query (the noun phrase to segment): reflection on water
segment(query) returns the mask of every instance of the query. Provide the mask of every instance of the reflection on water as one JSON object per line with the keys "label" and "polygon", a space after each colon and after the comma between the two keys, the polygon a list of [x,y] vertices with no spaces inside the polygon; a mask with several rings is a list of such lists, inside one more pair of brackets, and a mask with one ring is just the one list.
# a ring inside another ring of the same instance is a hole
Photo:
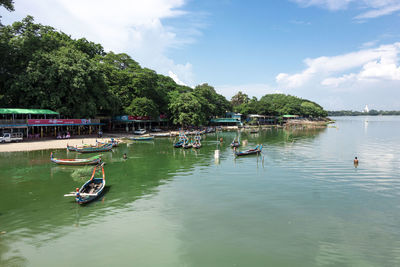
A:
{"label": "reflection on water", "polygon": [[[50,151],[42,151],[0,154],[0,230],[7,232],[0,237],[0,266],[31,265],[37,266],[48,265],[69,266],[81,257],[93,259],[87,265],[188,266],[258,266],[319,266],[323,265],[350,266],[395,266],[400,264],[400,232],[398,228],[400,220],[400,177],[400,135],[400,121],[399,117],[369,118],[355,117],[349,118],[337,118],[337,128],[294,130],[270,129],[254,134],[243,132],[228,132],[212,134],[203,137],[201,150],[186,150],[172,148],[172,138],[158,139],[149,143],[134,142],[123,145],[104,155],[107,189],[102,198],[86,206],[77,206],[73,199],[62,196],[83,184],[90,176],[92,167],[57,166],[49,162]],[[263,143],[263,152],[259,156],[235,158],[230,142],[239,136],[242,144],[240,151],[250,148]],[[99,245],[95,250],[86,250],[76,244],[94,237]],[[77,157],[75,153],[57,150],[57,157]],[[360,160],[356,169],[352,161],[356,155]],[[122,159],[124,152],[128,157],[127,161]],[[219,150],[219,157],[215,156],[215,150]]]}

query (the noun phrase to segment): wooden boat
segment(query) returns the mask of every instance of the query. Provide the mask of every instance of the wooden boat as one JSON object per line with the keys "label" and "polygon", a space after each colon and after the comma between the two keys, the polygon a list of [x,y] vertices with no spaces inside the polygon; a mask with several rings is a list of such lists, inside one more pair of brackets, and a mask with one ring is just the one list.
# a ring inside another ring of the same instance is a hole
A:
{"label": "wooden boat", "polygon": [[67,143],[67,150],[70,151],[77,151],[77,149],[87,148],[96,147],[103,146],[104,144],[100,142],[96,142],[98,143],[95,145],[84,144],[80,146],[69,146]]}
{"label": "wooden boat", "polygon": [[100,142],[96,141],[99,147],[100,146],[108,144],[112,144],[114,148],[115,147],[117,147],[118,146],[120,142],[116,140],[113,138],[112,137],[109,141],[105,142]]}
{"label": "wooden boat", "polygon": [[69,146],[67,143],[67,150],[70,151],[76,151],[77,147]]}
{"label": "wooden boat", "polygon": [[189,141],[191,142],[188,141],[183,143],[182,147],[185,149],[188,149],[193,147],[193,140]]}
{"label": "wooden boat", "polygon": [[51,153],[51,155],[50,160],[54,163],[62,165],[71,165],[75,166],[90,165],[96,165],[100,164],[102,160],[101,157],[103,155],[98,155],[85,159],[58,159],[53,157],[53,153]]}
{"label": "wooden boat", "polygon": [[175,149],[176,148],[179,148],[183,146],[184,142],[185,141],[181,140],[177,142],[174,144]]}
{"label": "wooden boat", "polygon": [[138,141],[149,141],[154,140],[154,136],[150,136],[146,137],[132,137],[128,138],[131,140]]}
{"label": "wooden boat", "polygon": [[201,144],[200,140],[196,141],[195,141],[192,146],[193,146],[193,148],[197,149],[201,148],[202,144]]}
{"label": "wooden boat", "polygon": [[174,147],[177,148],[184,147],[182,146],[188,142],[188,138],[187,137],[184,133],[180,133],[179,135],[179,139],[178,142],[174,143]]}
{"label": "wooden boat", "polygon": [[[75,196],[75,199],[78,204],[84,204],[92,201],[99,197],[102,193],[106,185],[104,167],[104,163],[102,164],[94,167],[94,169],[91,177],[81,188],[77,188],[76,192],[64,195],[65,196]],[[102,173],[102,178],[99,178],[95,177],[96,171],[96,169],[101,167]]]}
{"label": "wooden boat", "polygon": [[198,135],[196,137],[195,135],[195,140],[193,144],[193,148],[197,149],[201,148],[202,144],[201,143],[201,137],[202,136]]}
{"label": "wooden boat", "polygon": [[236,140],[236,139],[232,141],[231,146],[232,147],[236,147],[236,148],[240,146],[240,140]]}
{"label": "wooden boat", "polygon": [[105,145],[104,145],[96,147],[90,147],[76,148],[76,151],[80,153],[89,153],[102,152],[111,151],[112,147],[113,149],[113,144],[107,144]]}
{"label": "wooden boat", "polygon": [[239,152],[235,152],[236,156],[243,156],[248,155],[257,154],[261,153],[262,149],[263,146],[261,145],[257,145],[254,149],[250,149],[245,151]]}

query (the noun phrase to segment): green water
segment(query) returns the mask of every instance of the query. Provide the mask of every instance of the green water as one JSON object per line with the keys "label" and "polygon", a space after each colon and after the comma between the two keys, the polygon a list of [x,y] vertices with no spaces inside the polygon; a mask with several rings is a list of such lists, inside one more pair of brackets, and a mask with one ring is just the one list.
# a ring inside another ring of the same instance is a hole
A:
{"label": "green water", "polygon": [[[107,187],[104,197],[86,206],[78,206],[72,198],[62,196],[82,185],[89,177],[92,168],[57,166],[49,162],[50,151],[0,153],[0,233],[0,260],[0,266],[70,266],[80,264],[86,266],[400,266],[400,117],[337,117],[336,128],[288,131],[282,130],[265,130],[257,134],[240,133],[242,142],[249,148],[261,142],[264,146],[263,155],[235,158],[229,145],[238,132],[206,135],[200,151],[172,148],[173,139],[157,139],[152,142],[131,142],[104,154]],[[220,146],[220,159],[216,162],[214,155],[220,136],[226,141]],[[56,150],[55,157],[76,157],[76,153]],[[354,155],[361,159],[357,169],[353,165]],[[122,160],[123,153],[127,153],[128,159]]]}

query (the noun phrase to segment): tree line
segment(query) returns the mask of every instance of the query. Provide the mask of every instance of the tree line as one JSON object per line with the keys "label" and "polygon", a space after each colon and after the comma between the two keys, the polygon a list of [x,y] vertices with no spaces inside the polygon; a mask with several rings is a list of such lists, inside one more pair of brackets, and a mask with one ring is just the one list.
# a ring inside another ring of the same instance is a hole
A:
{"label": "tree line", "polygon": [[102,46],[84,38],[76,39],[51,27],[35,23],[33,17],[28,16],[21,21],[7,26],[0,26],[0,106],[19,108],[42,108],[55,110],[66,117],[82,117],[109,116],[125,114],[156,117],[162,114],[167,116],[172,123],[182,125],[205,125],[211,117],[224,116],[225,112],[232,110],[244,114],[255,113],[273,115],[293,114],[316,117],[327,116],[326,112],[317,103],[292,96],[280,94],[264,95],[259,101],[240,92],[229,101],[223,96],[217,93],[213,87],[207,84],[198,85],[194,88],[179,85],[171,78],[157,73],[153,70],[141,67],[140,64],[124,53],[105,52]]}
{"label": "tree line", "polygon": [[326,117],[328,114],[320,105],[312,101],[294,96],[282,94],[267,94],[260,98],[259,100],[255,97],[250,98],[245,94],[240,91],[232,97],[231,102],[234,111],[243,114],[257,114],[279,116],[287,114],[290,115],[298,115],[304,117]]}
{"label": "tree line", "polygon": [[364,112],[348,110],[332,111],[328,111],[328,115],[331,116],[364,116],[368,115],[372,116],[383,115],[400,115],[400,111],[389,111],[377,110],[373,109],[368,112]]}

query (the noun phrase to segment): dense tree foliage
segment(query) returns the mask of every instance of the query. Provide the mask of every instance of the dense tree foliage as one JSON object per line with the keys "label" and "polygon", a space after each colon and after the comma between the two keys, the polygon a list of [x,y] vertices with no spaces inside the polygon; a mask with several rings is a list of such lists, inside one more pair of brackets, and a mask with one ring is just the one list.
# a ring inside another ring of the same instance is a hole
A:
{"label": "dense tree foliage", "polygon": [[[223,116],[228,111],[235,111],[244,114],[258,113],[271,115],[294,114],[317,117],[325,115],[325,111],[316,103],[295,97],[278,94],[263,96],[259,101],[254,96],[251,100],[246,94],[239,92],[229,101],[223,96],[217,93],[213,87],[207,84],[202,84],[192,88],[176,84],[172,78],[158,74],[149,68],[143,68],[127,54],[121,53],[105,52],[102,46],[84,39],[73,39],[65,33],[59,32],[52,27],[34,23],[33,17],[28,16],[21,21],[8,26],[0,27],[0,107],[23,108],[43,108],[55,110],[67,117],[93,117],[97,115],[119,115],[124,114],[156,117],[161,114],[166,115],[174,124],[187,125],[205,125],[213,116]],[[1,0],[0,4],[10,10],[13,10],[13,1]]]}
{"label": "dense tree foliage", "polygon": [[8,10],[9,11],[14,11],[14,5],[13,0],[0,0],[0,6],[2,6]]}
{"label": "dense tree foliage", "polygon": [[260,98],[258,101],[256,97],[249,99],[247,95],[240,92],[232,98],[231,102],[233,106],[233,110],[240,113],[244,115],[253,114],[258,114],[274,116],[279,116],[287,114],[298,115],[305,117],[323,117],[327,116],[327,112],[319,105],[311,101],[299,98],[294,96],[282,94],[268,94]]}
{"label": "dense tree foliage", "polygon": [[[156,73],[152,70],[142,67],[126,54],[105,53],[101,45],[82,39],[75,40],[63,33],[57,31],[51,27],[35,24],[32,17],[28,16],[22,21],[0,28],[0,106],[5,107],[46,108],[55,110],[68,117],[87,117],[102,114],[115,115],[129,111],[136,115],[150,114],[154,116],[168,113],[169,98],[168,93],[172,91],[183,92],[191,91],[191,88],[178,85],[170,78]],[[137,107],[147,98],[146,103],[152,103],[150,107]]]}
{"label": "dense tree foliage", "polygon": [[171,118],[174,124],[183,125],[181,126],[192,125],[198,125],[202,124],[205,120],[205,116],[202,112],[202,108],[201,104],[199,100],[193,92],[180,93],[174,92],[171,95],[173,101],[169,104],[169,108],[171,112]]}

